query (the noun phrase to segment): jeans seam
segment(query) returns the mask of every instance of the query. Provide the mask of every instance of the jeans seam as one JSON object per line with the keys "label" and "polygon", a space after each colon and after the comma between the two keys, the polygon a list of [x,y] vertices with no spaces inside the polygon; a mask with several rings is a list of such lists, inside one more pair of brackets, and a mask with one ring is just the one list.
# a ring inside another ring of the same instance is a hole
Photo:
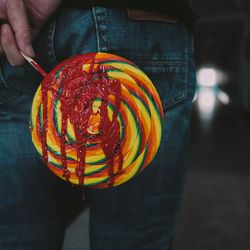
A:
{"label": "jeans seam", "polygon": [[10,89],[10,93],[9,93],[6,95],[2,97],[0,97],[0,104],[3,104],[9,101],[10,101],[20,95],[21,92],[17,90],[10,88],[9,84],[7,82],[4,77],[2,70],[2,66],[0,63],[0,86],[2,83],[3,87],[4,87],[8,89],[9,91]]}
{"label": "jeans seam", "polygon": [[[185,30],[185,55],[187,63],[187,67],[188,71],[186,75],[185,82],[186,80],[186,98],[189,99],[191,98],[193,101],[193,97],[195,92],[196,80],[191,78],[190,73],[191,70],[193,65],[192,65],[194,58],[193,60],[194,48],[194,39],[192,34],[190,34],[188,30]],[[189,89],[194,88],[194,90],[192,90],[192,95],[189,93],[191,93]]]}
{"label": "jeans seam", "polygon": [[185,95],[184,99],[187,99],[187,91],[188,91],[187,87],[188,81],[187,83],[188,76],[188,72],[190,61],[189,63],[188,48],[187,35],[187,31],[185,27],[184,31],[186,32],[184,32],[185,36],[184,34],[185,42],[185,47],[184,52],[185,60],[187,63],[187,71],[185,71],[185,77],[184,82],[185,82],[184,86],[185,84],[184,95]]}
{"label": "jeans seam", "polygon": [[3,84],[4,86],[9,87],[9,86],[6,81],[3,75],[2,69],[2,65],[0,63],[0,80]]}
{"label": "jeans seam", "polygon": [[54,38],[56,26],[56,18],[54,17],[52,22],[49,26],[48,35],[48,53],[50,61],[53,65],[57,65],[58,64],[58,60],[55,53],[54,44]]}
{"label": "jeans seam", "polygon": [[10,101],[14,99],[20,95],[20,92],[17,92],[14,94],[11,93],[7,95],[2,98],[0,98],[0,105]]}
{"label": "jeans seam", "polygon": [[106,33],[107,33],[106,17],[108,14],[107,12],[107,8],[101,7],[93,7],[94,19],[96,30],[97,44],[98,48],[98,52],[107,52],[108,50],[108,46],[107,41],[108,41]]}
{"label": "jeans seam", "polygon": [[96,14],[95,9],[95,7],[92,7],[92,10],[94,21],[96,31],[97,49],[99,53],[100,50],[100,42],[99,31],[98,27]]}
{"label": "jeans seam", "polygon": [[171,108],[180,103],[186,100],[188,96],[187,97],[188,86],[187,88],[188,80],[188,72],[190,61],[189,63],[188,51],[187,32],[187,31],[184,27],[184,52],[185,70],[182,71],[186,74],[185,75],[183,78],[183,85],[184,83],[182,94],[177,94],[168,100],[167,101],[163,101],[163,108],[164,112],[166,112]]}

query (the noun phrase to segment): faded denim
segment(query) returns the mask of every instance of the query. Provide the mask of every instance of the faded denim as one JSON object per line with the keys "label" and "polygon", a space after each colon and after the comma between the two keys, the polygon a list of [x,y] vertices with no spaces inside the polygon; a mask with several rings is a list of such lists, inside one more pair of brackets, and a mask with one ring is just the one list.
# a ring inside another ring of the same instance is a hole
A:
{"label": "faded denim", "polygon": [[[91,250],[161,250],[172,249],[171,242],[179,215],[185,183],[191,105],[195,87],[195,72],[192,36],[182,24],[130,20],[126,11],[101,7],[95,7],[91,9],[66,9],[59,11],[43,30],[35,42],[36,59],[48,72],[63,59],[76,54],[97,51],[113,53],[124,57],[132,61],[148,74],[158,90],[163,103],[165,120],[161,145],[156,157],[150,166],[139,175],[121,186],[106,190],[87,190],[90,208],[90,240]],[[40,250],[61,249],[65,226],[72,215],[81,205],[81,190],[76,188],[54,176],[43,164],[32,144],[29,129],[29,116],[32,98],[42,78],[29,64],[14,68],[9,65],[5,59],[1,59],[0,72],[0,250],[7,250]]]}

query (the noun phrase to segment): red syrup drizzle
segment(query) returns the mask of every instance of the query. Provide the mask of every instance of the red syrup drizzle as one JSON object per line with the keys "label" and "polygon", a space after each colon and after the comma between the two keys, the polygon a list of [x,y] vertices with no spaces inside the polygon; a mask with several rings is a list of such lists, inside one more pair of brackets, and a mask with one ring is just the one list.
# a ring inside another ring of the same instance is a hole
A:
{"label": "red syrup drizzle", "polygon": [[42,153],[44,162],[47,163],[48,161],[48,154],[46,138],[47,138],[48,121],[47,114],[48,98],[47,96],[48,88],[47,84],[44,84],[41,89],[42,93],[42,112],[43,122],[41,138],[42,138],[41,142],[42,146]]}
{"label": "red syrup drizzle", "polygon": [[31,65],[40,73],[41,73],[42,76],[46,77],[47,75],[47,73],[41,68],[39,64],[38,64],[33,60],[29,62],[31,63]]}
{"label": "red syrup drizzle", "polygon": [[[79,180],[79,184],[84,184],[86,147],[87,142],[94,143],[98,143],[101,147],[106,158],[107,169],[109,177],[109,181],[108,185],[112,187],[114,183],[114,160],[118,155],[118,173],[122,172],[123,157],[121,149],[120,130],[120,125],[118,121],[118,115],[121,104],[121,84],[118,80],[109,78],[105,69],[102,65],[98,64],[94,71],[95,59],[87,59],[79,56],[68,62],[61,70],[61,81],[59,90],[55,94],[61,103],[62,122],[61,131],[61,158],[64,178],[69,182],[70,176],[70,172],[67,167],[66,144],[67,125],[69,120],[73,126],[75,134],[76,141],[75,145],[77,153],[78,164],[75,170],[75,173]],[[47,95],[50,90],[53,92],[52,85],[56,77],[53,74],[46,77],[42,84],[42,105],[43,109],[42,148],[43,158],[46,164],[48,161],[48,151],[46,142],[48,117],[47,111],[48,107],[48,99]],[[92,106],[95,98],[101,99],[101,104],[97,112],[100,116],[100,122],[98,128],[98,134],[90,134],[87,129],[90,116],[93,115]],[[110,104],[109,97],[110,94],[115,96],[115,108],[112,116],[112,120],[109,119],[107,106]],[[89,71],[83,71],[82,68],[83,63],[90,63]]]}

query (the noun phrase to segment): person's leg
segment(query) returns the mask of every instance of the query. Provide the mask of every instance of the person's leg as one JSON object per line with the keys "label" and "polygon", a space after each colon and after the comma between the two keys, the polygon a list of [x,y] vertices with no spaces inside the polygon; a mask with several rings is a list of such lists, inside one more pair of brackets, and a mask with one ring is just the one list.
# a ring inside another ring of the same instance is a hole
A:
{"label": "person's leg", "polygon": [[[152,250],[162,250],[171,249],[173,234],[179,213],[182,199],[187,161],[187,151],[191,105],[195,87],[195,71],[192,45],[192,37],[182,25],[157,22],[134,21],[129,19],[125,10],[118,10],[96,7],[91,10],[67,10],[57,15],[57,26],[55,32],[55,53],[59,61],[75,54],[89,52],[104,52],[113,53],[131,60],[149,75],[159,92],[163,103],[165,120],[161,145],[155,159],[150,166],[139,175],[128,182],[118,187],[104,190],[95,190],[89,189],[88,195],[90,203],[90,250]],[[67,25],[68,29],[63,28]]]}
{"label": "person's leg", "polygon": [[[185,174],[187,162],[187,151],[191,105],[195,87],[195,71],[192,45],[192,37],[182,25],[157,22],[134,21],[129,19],[126,11],[96,7],[91,10],[66,10],[57,16],[54,44],[56,57],[61,60],[78,53],[93,52],[104,52],[113,53],[131,60],[149,75],[159,92],[163,103],[165,120],[161,145],[155,159],[150,166],[139,175],[121,186],[104,190],[95,190],[89,189],[88,195],[90,203],[90,250],[139,250],[162,250],[171,249],[174,230],[180,210],[185,179]],[[68,29],[63,28],[67,25]]]}
{"label": "person's leg", "polygon": [[[32,145],[29,127],[29,114],[34,93],[41,79],[38,73],[28,64],[15,68],[11,67],[2,57],[0,67],[0,174],[0,250],[61,250],[66,223],[75,208],[79,203],[80,194],[77,189],[72,189],[71,185],[68,184],[56,177],[46,168]],[[37,58],[42,65],[48,70],[52,68],[56,62],[53,56],[52,43],[52,38],[54,30],[53,20],[45,30],[41,34],[35,43]]]}
{"label": "person's leg", "polygon": [[187,161],[187,152],[190,113],[195,84],[194,76],[195,70],[193,61],[192,38],[188,31],[181,25],[156,22],[131,21],[128,17],[126,11],[115,10],[97,7],[93,9],[97,30],[98,51],[113,53],[127,58],[136,64],[149,75],[159,92],[163,103],[165,120],[161,145],[156,157],[149,167],[137,176],[121,186],[105,190],[89,190],[90,204],[90,238],[91,250],[109,250],[113,249],[126,250],[162,250],[170,249],[175,226],[178,218],[182,199]]}
{"label": "person's leg", "polygon": [[[55,53],[58,59],[61,60],[75,54],[95,51],[113,53],[124,57],[134,62],[149,75],[159,92],[163,103],[165,120],[161,145],[156,157],[152,164],[139,175],[121,186],[104,190],[87,190],[90,203],[90,250],[139,250],[171,250],[173,233],[179,214],[185,180],[187,157],[186,153],[191,105],[195,87],[195,71],[191,35],[182,25],[157,22],[141,22],[129,20],[126,10],[114,10],[106,8],[94,7],[92,13],[88,10],[66,10],[57,16],[57,28],[55,32]],[[67,22],[68,30],[63,29]]]}
{"label": "person's leg", "polygon": [[[98,51],[114,53],[131,60],[144,70],[152,79],[161,96],[164,107],[165,122],[161,146],[157,155],[151,166],[135,178],[119,187],[106,190],[90,190],[89,194],[90,198],[91,218],[90,229],[91,250],[136,249],[165,249],[170,248],[170,242],[179,212],[185,177],[186,150],[191,102],[194,90],[194,70],[190,36],[183,26],[177,24],[173,25],[162,23],[129,21],[125,11],[113,10],[105,8],[93,8],[93,10],[68,10],[58,13],[56,20],[56,26],[52,25],[46,35],[37,40],[37,49],[39,62],[44,68],[47,64],[51,67],[61,60],[78,53]],[[4,102],[0,107],[1,116],[0,131],[5,134],[6,141],[1,141],[1,145],[7,145],[0,154],[0,176],[3,193],[1,197],[1,218],[5,217],[4,223],[0,223],[1,232],[8,228],[0,240],[1,244],[15,244],[21,247],[8,247],[12,249],[44,249],[42,243],[55,242],[54,250],[60,243],[64,229],[60,224],[60,212],[64,210],[69,200],[65,197],[68,187],[55,177],[42,165],[28,139],[29,133],[27,127],[29,109],[34,91],[33,82],[38,78],[28,66],[15,70],[10,70],[6,65],[2,65],[4,76],[10,86],[4,93]],[[21,95],[16,97],[9,95],[15,88],[19,88]],[[13,224],[22,225],[14,231]],[[46,249],[54,249],[48,243]],[[18,211],[17,217],[10,217]],[[49,222],[56,224],[49,227]],[[25,221],[27,227],[22,227]],[[63,193],[64,199],[59,195]],[[31,230],[36,227],[41,229]],[[10,129],[12,124],[14,128]]]}

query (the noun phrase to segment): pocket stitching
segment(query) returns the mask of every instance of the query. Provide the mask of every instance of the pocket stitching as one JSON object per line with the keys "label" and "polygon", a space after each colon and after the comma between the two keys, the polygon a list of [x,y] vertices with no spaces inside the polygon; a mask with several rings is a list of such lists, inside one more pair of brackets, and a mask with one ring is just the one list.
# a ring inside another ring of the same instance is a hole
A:
{"label": "pocket stitching", "polygon": [[[179,58],[174,59],[168,58],[164,58],[164,52],[159,51],[160,48],[155,43],[156,49],[160,55],[162,60],[154,60],[151,58],[144,58],[140,57],[134,58],[134,54],[128,55],[130,54],[126,53],[126,57],[134,63],[138,65],[143,71],[148,68],[150,68],[150,64],[156,68],[157,64],[164,65],[163,71],[167,73],[173,71],[172,69],[169,69],[169,66],[174,68],[175,70],[178,65],[180,67],[179,72],[183,73],[183,76],[179,83],[181,86],[177,89],[177,93],[173,93],[162,97],[162,103],[164,111],[165,111],[174,105],[183,101],[187,98],[187,83],[188,71],[189,61],[188,63],[187,32],[183,26],[183,37],[184,41],[183,46],[183,51],[182,49],[183,54],[179,61],[178,60]],[[110,53],[116,53],[116,47],[111,47],[111,52],[107,42],[108,38],[107,37],[107,32],[104,31],[107,26],[106,19],[105,21],[104,16],[109,16],[109,13],[107,13],[107,9],[102,7],[93,7],[92,9],[94,21],[96,29],[98,50],[103,52],[110,51]],[[173,76],[173,85],[175,85],[175,79]],[[145,73],[148,74],[148,72]]]}
{"label": "pocket stitching", "polygon": [[2,71],[2,67],[0,64],[0,85],[2,82],[3,87],[4,87],[11,92],[9,93],[5,96],[0,97],[0,104],[3,104],[7,102],[12,100],[20,95],[20,92],[16,90],[11,89],[7,82],[6,81],[3,75]]}

